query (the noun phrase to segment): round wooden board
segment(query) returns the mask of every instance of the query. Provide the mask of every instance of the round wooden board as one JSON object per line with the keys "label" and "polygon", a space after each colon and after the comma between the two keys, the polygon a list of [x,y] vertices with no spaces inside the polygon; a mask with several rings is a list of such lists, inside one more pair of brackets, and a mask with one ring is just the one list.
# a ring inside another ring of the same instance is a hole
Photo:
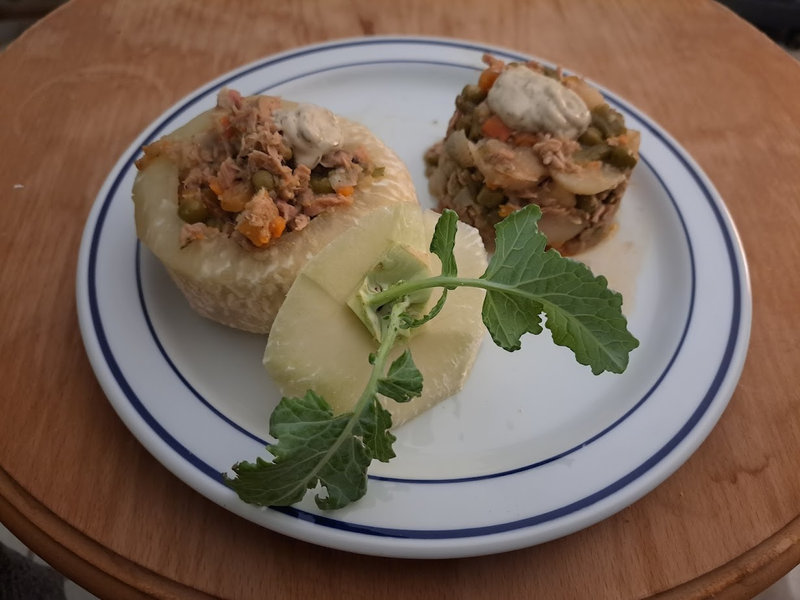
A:
{"label": "round wooden board", "polygon": [[[796,476],[800,441],[800,280],[794,272],[800,260],[800,159],[800,66],[764,36],[714,2],[664,0],[642,3],[627,1],[458,2],[314,1],[225,3],[147,0],[137,2],[74,0],[39,22],[0,55],[0,147],[5,148],[0,175],[8,209],[0,233],[0,313],[4,318],[0,363],[4,382],[0,404],[0,519],[36,552],[89,590],[108,598],[300,597],[334,593],[340,597],[476,598],[489,597],[605,598],[679,597],[748,598],[800,563],[800,479]],[[118,157],[142,129],[171,104],[201,84],[245,62],[297,46],[336,38],[374,34],[411,34],[456,37],[503,46],[542,57],[588,76],[645,111],[684,145],[711,178],[731,211],[748,255],[754,302],[750,351],[739,386],[719,424],[694,456],[665,483],[635,504],[593,527],[541,546],[487,557],[440,561],[385,559],[359,556],[303,543],[262,529],[219,508],[177,480],[141,447],[108,405],[85,356],[76,317],[74,278],[82,226],[101,184]]]}

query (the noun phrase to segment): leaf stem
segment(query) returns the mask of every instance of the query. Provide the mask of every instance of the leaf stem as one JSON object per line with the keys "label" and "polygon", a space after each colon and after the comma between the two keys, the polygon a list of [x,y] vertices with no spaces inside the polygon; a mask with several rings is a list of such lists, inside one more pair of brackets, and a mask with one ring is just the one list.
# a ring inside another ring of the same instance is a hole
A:
{"label": "leaf stem", "polygon": [[446,276],[442,275],[416,280],[404,281],[393,285],[385,290],[371,295],[364,300],[368,307],[378,307],[394,301],[401,297],[423,289],[438,287],[453,289],[459,287],[474,287],[488,290],[507,291],[513,291],[518,292],[518,288],[505,284],[481,278],[463,278],[455,276]]}
{"label": "leaf stem", "polygon": [[373,366],[368,382],[353,410],[354,415],[358,415],[362,412],[366,405],[376,395],[378,384],[378,380],[383,376],[388,358],[400,329],[401,316],[408,306],[408,301],[404,302],[396,302],[392,307],[387,328],[374,359]]}
{"label": "leaf stem", "polygon": [[376,395],[379,381],[384,372],[388,357],[394,345],[400,326],[400,316],[409,304],[405,302],[397,302],[393,305],[389,318],[389,324],[374,359],[371,374],[363,392],[354,406],[347,423],[335,440],[327,450],[323,458],[318,461],[314,468],[305,475],[300,483],[304,488],[308,487],[308,482],[315,480],[321,470],[338,451],[341,445],[353,436],[353,431],[363,412]]}
{"label": "leaf stem", "polygon": [[378,389],[378,380],[383,376],[388,358],[400,329],[401,315],[408,306],[408,301],[403,302],[395,302],[392,307],[387,328],[374,359],[370,377],[361,395],[353,408],[350,419],[336,441],[326,454],[325,461],[337,451],[340,444],[351,437],[353,430],[358,422],[363,411],[375,397]]}

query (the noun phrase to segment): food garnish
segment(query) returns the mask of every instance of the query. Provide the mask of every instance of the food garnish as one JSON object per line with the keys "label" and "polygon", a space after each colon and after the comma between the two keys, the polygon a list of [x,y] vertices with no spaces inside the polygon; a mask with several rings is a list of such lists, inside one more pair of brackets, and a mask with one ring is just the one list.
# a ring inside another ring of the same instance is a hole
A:
{"label": "food garnish", "polygon": [[[387,462],[394,457],[391,415],[380,400],[409,403],[422,392],[423,378],[408,350],[390,362],[390,354],[399,336],[422,327],[437,315],[447,301],[448,292],[464,286],[484,289],[482,320],[496,345],[510,351],[518,350],[524,333],[540,334],[546,326],[556,344],[570,348],[579,364],[588,365],[596,376],[605,371],[620,373],[628,367],[629,353],[639,345],[638,340],[628,331],[620,294],[608,289],[605,277],[595,277],[584,264],[562,257],[556,250],[546,248],[547,240],[537,227],[542,212],[534,203],[513,213],[496,225],[496,249],[482,277],[460,278],[453,253],[458,215],[446,209],[437,223],[429,249],[442,264],[440,275],[383,283],[374,271],[364,274],[364,283],[349,300],[361,319],[372,324],[378,350],[363,359],[372,365],[370,377],[353,409],[336,415],[324,398],[309,389],[302,397],[284,397],[270,416],[270,433],[278,442],[267,447],[273,461],[239,462],[232,467],[234,477],[223,473],[223,479],[245,502],[262,506],[290,505],[300,501],[308,491],[319,487],[314,500],[321,509],[339,509],[361,498],[367,491],[367,471],[372,459]],[[439,287],[442,295],[427,313],[421,314],[415,295]]]}

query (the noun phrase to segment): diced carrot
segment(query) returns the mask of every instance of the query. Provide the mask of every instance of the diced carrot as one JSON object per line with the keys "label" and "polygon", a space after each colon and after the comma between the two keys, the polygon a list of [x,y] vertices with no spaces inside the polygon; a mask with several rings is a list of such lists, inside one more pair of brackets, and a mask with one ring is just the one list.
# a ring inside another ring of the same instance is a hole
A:
{"label": "diced carrot", "polygon": [[223,131],[223,135],[224,135],[226,139],[230,139],[234,137],[235,133],[236,133],[234,129],[231,125],[229,115],[225,115],[220,118],[220,123],[222,127]]}
{"label": "diced carrot", "polygon": [[246,205],[251,198],[249,190],[244,186],[236,183],[233,187],[229,188],[219,195],[220,205],[223,210],[230,212],[239,212],[243,211]]}
{"label": "diced carrot", "polygon": [[516,146],[527,146],[531,147],[542,140],[537,134],[529,132],[520,132],[518,131],[513,134],[511,141],[512,144]]}
{"label": "diced carrot", "polygon": [[243,221],[236,226],[236,229],[246,237],[257,247],[261,247],[267,244],[271,238],[270,233],[262,228],[247,221]]}
{"label": "diced carrot", "polygon": [[507,203],[501,205],[498,209],[498,213],[501,218],[505,218],[511,214],[516,211],[516,207]]}
{"label": "diced carrot", "polygon": [[503,69],[505,63],[501,60],[488,53],[484,53],[482,56],[482,62],[493,69],[499,71]]}
{"label": "diced carrot", "polygon": [[270,222],[269,227],[269,231],[272,237],[278,238],[282,235],[285,230],[286,226],[286,221],[282,216],[277,216]]}
{"label": "diced carrot", "polygon": [[484,91],[488,91],[493,85],[495,81],[504,69],[505,65],[504,61],[498,59],[487,53],[481,58],[487,67],[480,75],[478,83],[479,87]]}
{"label": "diced carrot", "polygon": [[354,191],[354,187],[352,186],[344,186],[337,189],[336,190],[337,193],[343,196],[347,197],[353,195]]}
{"label": "diced carrot", "polygon": [[482,91],[488,91],[492,86],[500,74],[500,71],[494,69],[491,67],[482,71],[478,81],[478,85]]}
{"label": "diced carrot", "polygon": [[229,194],[223,194],[220,198],[220,205],[222,209],[228,212],[238,213],[244,210],[245,206],[245,202],[242,202],[240,198],[236,196]]}
{"label": "diced carrot", "polygon": [[485,137],[500,139],[500,141],[507,141],[512,134],[512,132],[497,115],[492,115],[481,125],[481,131]]}
{"label": "diced carrot", "polygon": [[219,183],[216,179],[210,179],[208,184],[210,189],[215,193],[218,197],[222,195],[223,191]]}

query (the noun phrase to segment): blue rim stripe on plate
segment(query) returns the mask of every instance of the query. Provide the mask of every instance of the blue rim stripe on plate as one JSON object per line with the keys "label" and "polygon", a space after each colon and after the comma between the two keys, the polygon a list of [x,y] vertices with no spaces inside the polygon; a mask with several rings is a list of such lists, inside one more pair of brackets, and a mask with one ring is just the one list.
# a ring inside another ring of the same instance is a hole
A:
{"label": "blue rim stripe on plate", "polygon": [[121,170],[113,182],[99,212],[91,240],[87,272],[87,286],[91,319],[97,339],[98,344],[108,367],[122,392],[141,417],[154,432],[191,464],[207,475],[219,477],[219,474],[198,457],[175,439],[144,407],[124,376],[110,348],[100,316],[97,298],[96,275],[97,251],[104,221],[111,202],[126,171]]}
{"label": "blue rim stripe on plate", "polygon": [[[668,147],[689,172],[705,196],[721,230],[730,262],[733,282],[733,307],[729,337],[719,368],[706,394],[691,417],[676,435],[656,453],[624,477],[588,496],[558,509],[516,521],[476,528],[465,528],[453,530],[410,530],[357,525],[287,507],[273,509],[297,518],[328,527],[369,535],[424,539],[469,537],[492,534],[535,525],[562,517],[592,505],[625,487],[655,466],[680,443],[697,424],[707,410],[726,377],[738,340],[741,315],[741,280],[733,240],[721,210],[714,200],[714,195],[699,175],[672,143],[649,124],[636,109],[615,98],[617,102],[633,115]],[[219,472],[203,461],[181,444],[155,420],[138,399],[125,378],[110,349],[100,317],[96,294],[96,276],[97,248],[108,208],[125,174],[139,151],[134,151],[114,180],[101,206],[92,236],[89,256],[87,284],[91,318],[100,347],[110,371],[128,400],[152,430],[178,454],[202,472],[219,482]],[[251,72],[279,62],[297,58],[304,55],[348,46],[405,44],[446,46],[481,51],[490,51],[495,54],[521,60],[527,57],[471,44],[443,40],[393,39],[380,39],[348,41],[308,48],[255,64],[199,91],[165,117],[160,126],[156,127],[148,139],[152,139],[191,104],[204,97],[211,91]],[[393,481],[430,482],[430,480],[403,480],[380,477]],[[694,265],[692,256],[692,302],[694,290]],[[685,233],[686,227],[682,215],[678,212]],[[679,347],[685,338],[684,330]],[[663,180],[653,171],[664,186]]]}
{"label": "blue rim stripe on plate", "polygon": [[[135,255],[135,271],[137,283],[137,288],[140,305],[148,330],[157,348],[165,361],[189,392],[220,419],[244,435],[262,444],[268,443],[233,421],[220,411],[201,394],[194,387],[177,367],[167,352],[156,332],[146,305],[146,301],[141,278],[141,244],[137,239]],[[125,169],[131,168],[128,164]],[[142,405],[142,410],[146,410]]]}

